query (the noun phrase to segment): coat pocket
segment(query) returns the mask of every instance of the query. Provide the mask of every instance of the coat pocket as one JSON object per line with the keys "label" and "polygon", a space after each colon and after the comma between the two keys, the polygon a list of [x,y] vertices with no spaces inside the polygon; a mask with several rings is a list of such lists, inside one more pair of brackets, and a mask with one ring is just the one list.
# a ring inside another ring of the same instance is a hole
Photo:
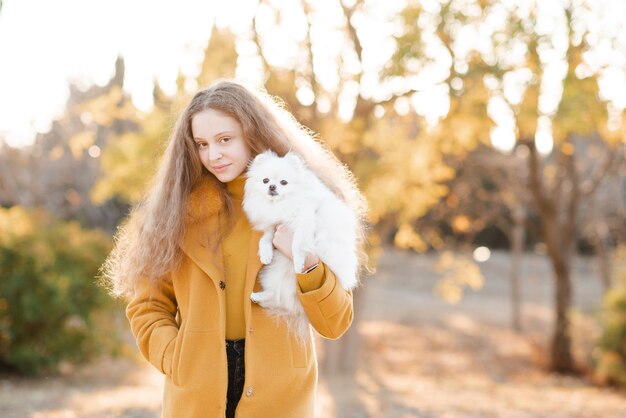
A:
{"label": "coat pocket", "polygon": [[201,332],[188,330],[182,336],[182,341],[173,373],[173,381],[176,386],[192,389],[206,388],[215,391],[219,386],[220,380],[226,377],[226,370],[223,374],[220,365],[226,366],[226,356],[224,342],[220,340],[218,331]]}
{"label": "coat pocket", "polygon": [[184,342],[185,330],[185,323],[179,329],[177,338],[176,338],[173,355],[172,354],[171,375],[171,379],[174,384],[178,386],[179,385],[178,378],[178,373],[177,373],[181,350]]}
{"label": "coat pocket", "polygon": [[303,343],[296,338],[290,336],[289,340],[291,345],[293,367],[298,368],[303,368],[307,367],[308,363],[308,359],[311,342],[310,335]]}

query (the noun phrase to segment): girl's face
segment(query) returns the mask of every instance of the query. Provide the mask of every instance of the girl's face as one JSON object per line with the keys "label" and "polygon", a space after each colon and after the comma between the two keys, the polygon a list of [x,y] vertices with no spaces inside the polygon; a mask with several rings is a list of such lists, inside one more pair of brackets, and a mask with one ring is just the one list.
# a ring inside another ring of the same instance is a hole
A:
{"label": "girl's face", "polygon": [[193,136],[201,162],[217,179],[223,183],[232,181],[245,171],[251,158],[251,150],[244,138],[241,125],[237,120],[219,111],[212,109],[207,109],[197,113],[192,117],[191,126]]}

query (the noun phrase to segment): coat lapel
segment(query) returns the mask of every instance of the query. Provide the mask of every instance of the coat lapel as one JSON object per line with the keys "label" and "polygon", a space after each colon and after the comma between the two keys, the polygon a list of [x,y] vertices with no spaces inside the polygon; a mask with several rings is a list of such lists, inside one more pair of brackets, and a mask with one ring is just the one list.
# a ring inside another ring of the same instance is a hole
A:
{"label": "coat lapel", "polygon": [[259,271],[263,266],[258,255],[259,241],[263,233],[253,229],[251,233],[248,254],[248,265],[246,275],[245,290],[246,296],[255,291],[254,287]]}
{"label": "coat lapel", "polygon": [[[208,177],[204,177],[192,191],[189,199],[186,223],[186,233],[180,243],[181,250],[196,264],[218,285],[220,281],[224,281],[224,270],[221,246],[210,245],[219,238],[220,230],[220,209],[222,205],[222,200],[217,182]],[[247,267],[244,288],[245,298],[249,299],[249,294],[253,291],[259,271],[263,266],[258,256],[258,244],[263,232],[252,229],[250,236],[250,241],[247,249],[248,253]],[[250,303],[246,303],[245,314],[249,316]]]}
{"label": "coat lapel", "polygon": [[193,189],[189,197],[185,228],[185,234],[179,244],[183,252],[195,263],[217,284],[224,280],[222,250],[220,246],[212,245],[219,238],[220,230],[220,221],[219,216],[222,203],[220,187],[216,181],[205,175]]}
{"label": "coat lapel", "polygon": [[213,240],[212,237],[217,237],[220,232],[219,227],[219,219],[217,215],[213,218],[188,228],[185,236],[181,242],[180,247],[192,261],[196,264],[217,284],[224,279],[224,272],[221,246],[213,246],[208,243]]}

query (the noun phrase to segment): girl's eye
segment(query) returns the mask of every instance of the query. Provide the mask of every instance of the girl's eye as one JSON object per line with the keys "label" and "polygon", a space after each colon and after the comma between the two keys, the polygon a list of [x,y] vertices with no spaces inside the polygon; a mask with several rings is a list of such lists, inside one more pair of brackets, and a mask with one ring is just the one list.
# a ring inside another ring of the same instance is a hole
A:
{"label": "girl's eye", "polygon": [[208,146],[208,144],[206,143],[196,143],[197,147],[200,148],[204,148]]}
{"label": "girl's eye", "polygon": [[224,137],[219,140],[223,143],[227,142],[232,138],[228,137]]}
{"label": "girl's eye", "polygon": [[264,178],[263,181],[264,184],[266,184],[270,181],[269,180],[268,178]]}
{"label": "girl's eye", "polygon": [[280,184],[284,186],[288,184],[289,183],[285,180],[281,180]]}

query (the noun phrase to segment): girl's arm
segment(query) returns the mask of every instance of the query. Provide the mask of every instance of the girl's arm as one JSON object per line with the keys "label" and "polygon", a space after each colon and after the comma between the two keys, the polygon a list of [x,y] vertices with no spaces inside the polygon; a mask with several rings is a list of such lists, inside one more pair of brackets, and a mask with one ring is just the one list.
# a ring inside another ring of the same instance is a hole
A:
{"label": "girl's arm", "polygon": [[[335,275],[325,264],[321,262],[310,273],[296,274],[298,283],[297,290],[299,298],[311,324],[321,336],[331,339],[338,339],[349,327],[353,318],[353,296],[351,291],[344,290]],[[273,242],[275,247],[290,259],[292,258],[291,249],[294,234],[286,227],[280,226],[276,230]],[[316,255],[309,255],[305,263],[305,268],[320,260]]]}
{"label": "girl's arm", "polygon": [[[348,329],[352,322],[353,316],[353,292],[344,290],[334,274],[324,263],[320,263],[314,270],[307,274],[297,274],[298,286],[296,286],[299,298],[311,324],[319,334],[326,338],[337,339]],[[321,286],[309,290],[308,286],[317,281],[321,274]]]}
{"label": "girl's arm", "polygon": [[158,285],[151,285],[147,279],[143,279],[138,282],[136,294],[127,306],[126,313],[130,323],[132,332],[142,355],[155,367],[166,375],[171,376],[172,355],[179,327],[176,321],[177,304],[172,284],[162,279]]}

